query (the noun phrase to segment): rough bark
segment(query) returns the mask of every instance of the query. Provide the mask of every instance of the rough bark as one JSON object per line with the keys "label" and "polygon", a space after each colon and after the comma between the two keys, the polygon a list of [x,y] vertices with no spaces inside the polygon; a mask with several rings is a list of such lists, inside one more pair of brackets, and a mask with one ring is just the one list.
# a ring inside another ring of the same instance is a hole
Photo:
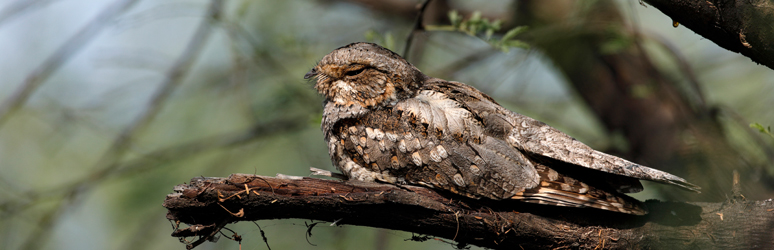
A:
{"label": "rough bark", "polygon": [[731,200],[720,203],[693,203],[649,201],[645,202],[651,214],[645,216],[634,216],[592,209],[563,208],[522,203],[513,201],[472,200],[420,187],[306,178],[283,179],[256,175],[234,174],[226,178],[196,177],[188,184],[175,186],[175,192],[167,196],[164,205],[168,210],[167,218],[177,223],[187,223],[189,227],[176,229],[171,236],[178,237],[198,236],[199,240],[187,246],[192,248],[214,235],[226,224],[241,221],[294,218],[336,222],[340,225],[357,225],[399,230],[449,239],[461,245],[473,245],[496,249],[750,249],[772,248],[774,242],[774,200],[752,201]]}
{"label": "rough bark", "polygon": [[765,0],[644,0],[649,4],[655,7],[675,21],[724,48],[730,51],[740,53],[758,63],[774,69],[774,24],[774,2]]}

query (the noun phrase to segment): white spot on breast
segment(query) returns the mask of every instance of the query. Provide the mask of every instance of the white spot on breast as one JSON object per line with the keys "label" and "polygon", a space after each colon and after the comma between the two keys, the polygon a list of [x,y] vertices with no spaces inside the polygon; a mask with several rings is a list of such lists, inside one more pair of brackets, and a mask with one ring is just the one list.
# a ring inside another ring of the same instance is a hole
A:
{"label": "white spot on breast", "polygon": [[458,173],[454,175],[453,178],[454,183],[458,186],[465,186],[465,183],[463,177]]}
{"label": "white spot on breast", "polygon": [[356,127],[354,126],[350,126],[349,128],[349,132],[352,134],[356,134],[358,131]]}
{"label": "white spot on breast", "polygon": [[400,140],[400,142],[398,144],[398,148],[400,152],[405,153],[407,152],[407,147],[405,141],[406,140]]}
{"label": "white spot on breast", "polygon": [[471,165],[469,168],[472,173],[476,175],[479,175],[480,171],[479,167],[475,165]]}
{"label": "white spot on breast", "polygon": [[412,160],[415,165],[418,166],[422,166],[422,159],[419,153],[420,152],[415,152],[410,156],[412,156]]}
{"label": "white spot on breast", "polygon": [[378,148],[379,146],[380,151],[386,151],[386,147],[385,142],[384,140],[380,140],[378,143]]}
{"label": "white spot on breast", "polygon": [[443,160],[442,159],[439,155],[437,151],[433,150],[431,150],[429,154],[431,160],[435,162],[439,162]]}
{"label": "white spot on breast", "polygon": [[445,158],[448,157],[448,154],[446,150],[442,145],[438,145],[435,150],[436,152],[437,150],[438,154],[441,158]]}
{"label": "white spot on breast", "polygon": [[415,138],[415,139],[411,141],[409,147],[412,149],[408,149],[411,151],[422,148],[420,144],[420,140],[417,138]]}
{"label": "white spot on breast", "polygon": [[363,167],[349,159],[345,159],[340,165],[340,170],[351,179],[368,182],[372,182],[378,180],[390,183],[395,183],[397,180],[397,178],[389,174],[389,171],[378,171],[378,165],[374,164],[371,164],[371,169]]}
{"label": "white spot on breast", "polygon": [[373,133],[374,133],[376,141],[377,140],[383,140],[385,134],[384,133],[384,132],[379,129],[373,129]]}
{"label": "white spot on breast", "polygon": [[374,129],[373,129],[369,127],[367,127],[366,130],[366,134],[368,137],[369,138],[373,140],[374,139],[376,139],[376,134],[374,133]]}
{"label": "white spot on breast", "polygon": [[396,142],[397,140],[397,135],[393,133],[389,132],[387,132],[386,135],[389,140],[393,142]]}
{"label": "white spot on breast", "polygon": [[391,164],[393,168],[399,168],[400,166],[400,164],[398,160],[397,156],[392,156],[391,159]]}
{"label": "white spot on breast", "polygon": [[334,136],[330,138],[329,137],[328,146],[329,150],[329,154],[333,154],[334,151],[335,153],[336,147],[336,143],[338,139]]}
{"label": "white spot on breast", "polygon": [[341,170],[344,172],[350,172],[355,168],[360,168],[360,166],[352,161],[348,159],[347,159],[344,165],[343,165]]}

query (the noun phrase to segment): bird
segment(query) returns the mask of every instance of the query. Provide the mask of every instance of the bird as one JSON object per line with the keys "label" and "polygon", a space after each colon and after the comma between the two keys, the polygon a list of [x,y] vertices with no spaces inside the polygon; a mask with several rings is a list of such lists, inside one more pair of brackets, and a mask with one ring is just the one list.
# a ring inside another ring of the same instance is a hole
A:
{"label": "bird", "polygon": [[321,126],[333,165],[349,180],[423,186],[475,199],[512,200],[548,205],[581,208],[593,208],[635,215],[645,215],[648,211],[642,203],[626,194],[643,191],[640,179],[673,185],[690,191],[699,192],[701,188],[680,177],[595,150],[572,137],[542,122],[506,109],[489,96],[467,84],[427,76],[397,53],[373,43],[355,42],[338,48],[323,57],[303,78],[314,82],[314,87],[324,98]]}

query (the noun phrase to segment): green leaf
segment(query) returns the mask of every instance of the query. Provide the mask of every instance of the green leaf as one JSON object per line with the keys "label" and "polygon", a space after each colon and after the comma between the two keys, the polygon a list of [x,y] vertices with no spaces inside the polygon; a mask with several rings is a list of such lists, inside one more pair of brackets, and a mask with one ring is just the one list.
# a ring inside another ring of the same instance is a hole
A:
{"label": "green leaf", "polygon": [[751,123],[749,126],[752,128],[758,129],[760,132],[765,133],[767,132],[763,125],[762,125],[758,123]]}
{"label": "green leaf", "polygon": [[520,27],[516,27],[508,31],[502,38],[503,41],[507,41],[524,32],[527,30],[527,26],[518,26]]}
{"label": "green leaf", "polygon": [[426,30],[438,30],[462,32],[472,36],[476,37],[485,41],[495,48],[507,53],[511,47],[529,49],[529,44],[514,39],[517,35],[522,33],[528,28],[525,26],[520,26],[509,30],[500,40],[493,35],[501,29],[503,21],[498,19],[491,21],[482,17],[481,11],[476,11],[472,13],[469,19],[465,19],[455,10],[451,10],[448,15],[452,25],[448,26],[427,26]]}
{"label": "green leaf", "polygon": [[481,13],[480,11],[476,11],[474,12],[473,12],[470,19],[468,20],[471,22],[479,22],[481,19]]}
{"label": "green leaf", "polygon": [[770,126],[766,127],[758,123],[751,123],[749,126],[752,128],[758,129],[760,132],[768,135],[773,138],[774,138],[774,134],[771,132],[771,128]]}
{"label": "green leaf", "polygon": [[498,19],[490,23],[492,29],[495,31],[500,30],[502,25],[502,20]]}
{"label": "green leaf", "polygon": [[451,22],[452,26],[457,27],[461,24],[463,18],[459,14],[456,10],[451,10],[448,14],[450,22]]}
{"label": "green leaf", "polygon": [[505,41],[504,44],[505,45],[509,47],[513,47],[517,48],[528,49],[530,48],[530,45],[522,41],[518,40],[512,40],[508,41]]}

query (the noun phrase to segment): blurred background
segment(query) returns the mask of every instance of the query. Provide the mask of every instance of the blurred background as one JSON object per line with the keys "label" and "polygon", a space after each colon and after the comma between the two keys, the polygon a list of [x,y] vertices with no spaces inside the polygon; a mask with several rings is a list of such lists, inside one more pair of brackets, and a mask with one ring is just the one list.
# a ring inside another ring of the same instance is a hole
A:
{"label": "blurred background", "polygon": [[[373,41],[402,54],[414,26],[419,0],[366,1],[156,0],[4,0],[0,2],[0,249],[185,249],[178,239],[169,236],[173,229],[161,204],[173,187],[198,176],[225,177],[232,173],[308,175],[310,167],[333,170],[319,127],[322,100],[303,76],[321,57],[336,48],[355,41]],[[774,197],[774,137],[749,127],[751,123],[774,125],[774,71],[738,54],[727,51],[682,26],[674,27],[671,18],[635,0],[559,1],[469,1],[435,0],[427,7],[423,20],[428,31],[415,31],[408,59],[427,75],[464,82],[486,92],[507,108],[550,124],[594,148],[679,175],[705,188],[700,196],[651,183],[637,198],[720,202],[731,196],[732,171],[739,171],[743,196],[754,201]],[[258,221],[272,249],[451,249],[455,246],[439,241],[413,242],[410,233],[344,225],[320,224],[305,238],[307,220]],[[267,249],[257,225],[245,222],[227,226],[242,236],[241,249]],[[218,242],[203,244],[196,249],[239,249],[239,244],[222,236]],[[503,34],[524,24],[528,28],[504,44]]]}

